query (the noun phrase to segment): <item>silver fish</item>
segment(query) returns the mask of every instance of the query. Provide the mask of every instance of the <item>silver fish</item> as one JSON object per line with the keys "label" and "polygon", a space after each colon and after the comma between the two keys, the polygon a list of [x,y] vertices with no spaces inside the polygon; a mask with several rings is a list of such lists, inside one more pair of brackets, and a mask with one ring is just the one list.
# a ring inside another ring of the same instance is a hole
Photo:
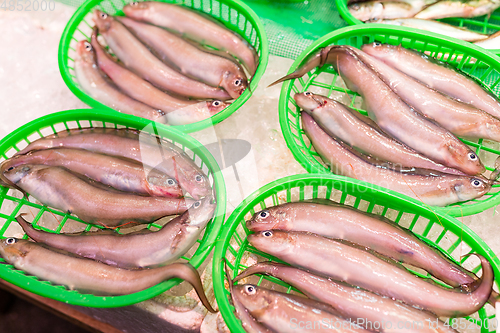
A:
{"label": "silver fish", "polygon": [[36,164],[65,167],[70,170],[122,191],[131,192],[156,196],[179,197],[183,197],[183,192],[175,179],[165,174],[154,169],[149,171],[144,170],[144,166],[134,161],[107,155],[92,152],[81,149],[61,148],[53,148],[29,152],[24,155],[17,155],[12,158],[5,161],[0,165],[0,173],[23,164]]}
{"label": "silver fish", "polygon": [[80,41],[76,47],[78,56],[75,60],[75,72],[77,80],[83,90],[98,101],[120,112],[130,114],[152,120],[161,121],[161,117],[165,115],[165,113],[133,99],[122,92],[105,78],[97,65],[95,54],[91,44],[86,41]]}
{"label": "silver fish", "polygon": [[492,267],[484,257],[477,255],[481,261],[483,275],[480,284],[475,291],[468,293],[453,289],[447,289],[429,282],[414,275],[402,267],[389,262],[361,249],[327,238],[313,234],[300,232],[288,232],[276,230],[257,233],[248,235],[247,239],[252,246],[294,266],[303,268],[322,275],[389,297],[400,300],[408,304],[420,307],[434,313],[438,316],[452,317],[469,315],[481,309],[487,301],[491,293],[494,278]]}
{"label": "silver fish", "polygon": [[146,170],[155,169],[168,175],[175,179],[181,187],[196,199],[211,194],[211,186],[207,177],[201,169],[197,167],[185,152],[173,144],[146,133],[120,129],[86,128],[59,132],[54,135],[50,135],[35,141],[15,155],[25,154],[29,151],[59,147],[83,149],[104,154],[127,158],[141,163]]}
{"label": "silver fish", "polygon": [[250,231],[257,232],[275,229],[289,231],[298,231],[311,232],[323,236],[347,241],[377,252],[383,255],[425,270],[437,278],[454,287],[467,287],[472,290],[477,279],[474,273],[470,272],[448,259],[436,249],[431,247],[407,230],[402,228],[392,221],[380,216],[363,212],[347,206],[333,203],[325,200],[325,203],[305,202],[293,202],[267,208],[254,214],[252,218],[245,223]]}
{"label": "silver fish", "polygon": [[464,175],[464,173],[435,162],[396,140],[386,134],[368,117],[362,115],[358,112],[338,102],[323,96],[314,94],[310,92],[295,94],[294,99],[299,106],[306,112],[311,115],[321,128],[331,136],[336,137],[353,147],[357,148],[372,156],[406,167],[410,167],[430,169],[452,174]]}
{"label": "silver fish", "polygon": [[234,285],[232,297],[238,300],[258,322],[262,323],[274,331],[282,333],[303,332],[323,332],[328,329],[335,329],[335,331],[344,333],[361,332],[370,332],[359,327],[354,323],[345,320],[335,315],[335,310],[328,305],[302,297],[274,291],[248,284],[244,285]]}
{"label": "silver fish", "polygon": [[[225,108],[230,104],[220,101],[203,101],[199,102],[184,100],[169,95],[154,86],[131,71],[116,62],[104,49],[97,40],[97,31],[95,28],[91,38],[91,44],[95,51],[99,68],[124,92],[135,99],[160,110],[165,113],[169,113],[174,111],[183,112],[193,112],[193,110],[199,113],[215,114]],[[173,126],[178,124],[169,124]]]}
{"label": "silver fish", "polygon": [[487,92],[476,82],[471,78],[448,67],[444,63],[440,63],[426,55],[399,46],[395,46],[387,44],[374,43],[364,47],[364,51],[394,68],[410,76],[432,88],[459,100],[472,105],[500,119],[500,102],[496,96]]}
{"label": "silver fish", "polygon": [[12,237],[0,240],[0,255],[9,263],[18,269],[44,280],[50,281],[55,284],[63,285],[72,290],[77,290],[83,292],[89,292],[100,295],[121,295],[134,293],[151,287],[166,280],[176,277],[189,282],[195,289],[204,306],[211,312],[216,312],[211,306],[205,294],[199,274],[190,264],[176,263],[163,267],[145,270],[127,270],[109,266],[90,259],[74,257],[57,252],[33,242]]}
{"label": "silver fish", "polygon": [[116,193],[112,191],[107,191],[93,186],[60,167],[56,167],[37,165],[21,165],[2,172],[5,177],[45,205],[58,209],[69,214],[74,214],[84,221],[108,227],[114,227],[131,222],[149,223],[162,217],[171,215],[182,214],[194,201],[190,199],[142,196],[125,193]]}
{"label": "silver fish", "polygon": [[266,274],[280,279],[296,288],[310,298],[323,302],[332,306],[342,317],[350,320],[369,330],[386,333],[456,333],[457,331],[448,326],[433,314],[415,308],[394,300],[364,290],[315,275],[302,270],[281,264],[265,262],[253,265],[238,275],[234,281],[238,281],[253,274]]}
{"label": "silver fish", "polygon": [[178,36],[163,29],[152,25],[136,21],[126,17],[117,17],[118,20],[128,28],[143,42],[158,55],[165,63],[173,65],[183,74],[193,78],[198,79],[212,86],[224,88],[232,98],[238,98],[248,86],[248,81],[244,72],[241,67],[234,62],[227,59],[208,52],[204,52],[197,47]]}
{"label": "silver fish", "polygon": [[133,19],[146,22],[175,31],[188,38],[203,44],[207,44],[220,50],[228,52],[241,61],[252,75],[255,73],[258,63],[258,56],[254,49],[241,37],[214,20],[209,19],[195,11],[179,5],[154,1],[145,1],[143,2],[133,2],[127,5],[123,9],[124,14]]}
{"label": "silver fish", "polygon": [[143,78],[162,89],[175,93],[179,95],[203,99],[214,99],[225,100],[230,99],[228,93],[221,89],[212,87],[205,84],[189,78],[169,67],[156,57],[126,28],[119,22],[109,15],[98,10],[94,10],[94,20],[99,30],[114,53],[127,67]]}
{"label": "silver fish", "polygon": [[488,38],[488,35],[469,30],[463,27],[458,27],[453,25],[438,21],[427,20],[423,19],[409,18],[401,18],[403,19],[383,20],[377,21],[376,23],[386,24],[407,27],[428,31],[459,39],[466,41],[473,42],[483,40]]}
{"label": "silver fish", "polygon": [[356,18],[362,21],[370,21],[384,19],[393,19],[413,17],[417,13],[425,6],[425,1],[421,1],[420,4],[400,1],[367,1],[365,2],[360,2],[348,5],[349,12]]}
{"label": "silver fish", "polygon": [[[485,112],[470,105],[445,96],[386,64],[382,61],[367,54],[362,52],[357,52],[360,59],[366,64],[404,101],[409,105],[427,117],[432,119],[449,131],[456,135],[471,138],[482,138],[500,142],[500,120]],[[362,47],[362,50],[374,47],[368,43],[367,47]]]}
{"label": "silver fish", "polygon": [[429,6],[414,16],[415,18],[424,19],[437,19],[451,17],[463,17],[467,18],[480,16],[488,14],[500,7],[500,1],[496,0],[472,0],[464,1],[442,0]]}
{"label": "silver fish", "polygon": [[446,174],[424,169],[407,169],[395,170],[389,165],[378,165],[367,157],[331,137],[320,128],[318,124],[306,113],[302,113],[302,126],[314,147],[325,163],[334,173],[368,182],[397,191],[429,205],[442,206],[481,197],[490,190],[491,186],[489,181],[484,178]]}
{"label": "silver fish", "polygon": [[154,232],[143,230],[123,235],[117,234],[105,234],[101,232],[93,232],[81,234],[56,234],[36,229],[19,215],[16,219],[28,236],[32,239],[58,249],[103,262],[109,265],[125,268],[148,268],[166,265],[176,260],[191,248],[213,215],[216,205],[212,202],[212,198],[208,197],[201,201],[197,201],[184,213],[170,221],[158,231]]}

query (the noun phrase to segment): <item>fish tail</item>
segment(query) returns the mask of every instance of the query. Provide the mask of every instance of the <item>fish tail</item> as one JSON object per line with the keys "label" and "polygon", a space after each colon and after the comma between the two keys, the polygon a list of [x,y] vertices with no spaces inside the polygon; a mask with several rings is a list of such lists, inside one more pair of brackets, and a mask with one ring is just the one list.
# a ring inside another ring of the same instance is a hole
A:
{"label": "fish tail", "polygon": [[278,268],[274,265],[269,263],[263,262],[254,265],[246,269],[237,276],[233,281],[237,281],[249,276],[252,275],[259,273],[259,274],[263,274],[275,276],[276,275],[272,273]]}
{"label": "fish tail", "polygon": [[482,271],[482,276],[478,281],[479,285],[478,285],[477,289],[470,293],[469,295],[474,295],[474,299],[480,300],[479,304],[475,307],[477,307],[476,311],[480,309],[486,302],[490,301],[493,289],[494,273],[491,265],[485,257],[479,254],[475,253],[469,253],[469,254],[462,256],[461,259],[466,258],[472,255],[476,256],[480,259],[481,263]]}
{"label": "fish tail", "polygon": [[312,55],[307,62],[300,66],[297,70],[292,73],[285,76],[272,83],[267,87],[269,87],[290,79],[295,79],[301,77],[316,67],[319,67],[325,64],[327,60],[329,51],[334,46],[330,46],[321,49]]}
{"label": "fish tail", "polygon": [[191,284],[194,288],[203,305],[212,313],[216,313],[217,311],[213,309],[205,294],[202,282],[200,276],[198,272],[191,264],[185,263],[176,263],[166,266],[165,266],[168,276],[181,278]]}

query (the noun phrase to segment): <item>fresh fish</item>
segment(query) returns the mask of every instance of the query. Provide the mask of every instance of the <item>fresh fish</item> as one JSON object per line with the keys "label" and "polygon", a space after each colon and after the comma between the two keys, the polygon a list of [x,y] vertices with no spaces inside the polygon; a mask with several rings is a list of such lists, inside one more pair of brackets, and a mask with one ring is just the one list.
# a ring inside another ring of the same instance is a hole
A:
{"label": "fresh fish", "polygon": [[40,279],[50,281],[55,284],[64,285],[70,289],[102,295],[121,295],[134,293],[151,287],[163,281],[176,277],[185,280],[193,286],[205,307],[211,312],[215,312],[205,295],[199,274],[194,267],[186,263],[175,263],[164,267],[144,270],[129,270],[113,267],[89,259],[70,256],[50,249],[33,242],[12,237],[0,240],[0,255],[9,263],[28,274],[36,276]]}
{"label": "fresh fish", "polygon": [[500,6],[500,1],[496,0],[470,0],[466,1],[446,0],[442,0],[429,6],[414,16],[415,18],[422,19],[437,19],[451,17],[462,17],[467,18],[480,16],[492,13],[496,9]]}
{"label": "fresh fish", "polygon": [[453,25],[438,21],[426,20],[422,19],[410,18],[403,19],[383,20],[378,21],[375,23],[379,23],[393,25],[407,27],[424,30],[467,41],[472,42],[483,40],[488,38],[488,35],[472,31],[467,29],[463,27],[458,27]]}
{"label": "fresh fish", "polygon": [[302,297],[274,291],[259,287],[249,284],[233,286],[233,292],[232,297],[242,304],[256,320],[274,331],[282,333],[303,332],[323,332],[328,329],[343,333],[360,332],[370,332],[357,326],[356,323],[347,321],[335,315],[336,311],[328,305]]}
{"label": "fresh fish", "polygon": [[133,99],[122,92],[113,84],[106,79],[98,68],[94,51],[90,43],[86,41],[81,41],[76,46],[77,52],[77,56],[75,60],[75,72],[77,80],[83,90],[89,94],[93,98],[117,111],[141,117],[152,120],[159,120],[165,113]]}
{"label": "fresh fish", "polygon": [[178,36],[161,28],[148,24],[136,21],[126,17],[117,17],[117,19],[129,29],[167,64],[172,64],[183,74],[193,78],[198,79],[212,86],[224,88],[232,98],[238,98],[248,86],[248,81],[244,72],[241,67],[234,62],[211,53],[205,52]]}
{"label": "fresh fish", "polygon": [[228,93],[221,89],[212,87],[205,84],[189,78],[169,67],[156,57],[126,28],[119,22],[109,15],[98,10],[94,10],[94,20],[98,29],[100,34],[103,36],[113,52],[125,66],[143,78],[162,89],[184,96],[203,99],[216,99],[223,100],[230,99]]}
{"label": "fresh fish", "polygon": [[115,227],[123,223],[134,222],[149,223],[164,216],[180,214],[187,210],[194,201],[190,199],[142,196],[132,194],[107,191],[93,186],[60,167],[55,167],[39,165],[21,165],[2,172],[5,177],[45,205],[58,209],[69,214],[74,214],[84,221],[109,227]]}
{"label": "fresh fish", "polygon": [[323,236],[347,241],[369,249],[391,258],[399,262],[403,262],[425,270],[437,278],[454,287],[472,287],[477,278],[475,274],[464,269],[447,258],[436,249],[429,246],[407,230],[402,228],[392,221],[380,216],[359,211],[351,207],[330,202],[324,204],[309,202],[293,202],[267,208],[254,214],[252,218],[245,223],[250,231],[257,232],[275,229],[289,231],[301,231],[314,233]]}
{"label": "fresh fish", "polygon": [[466,103],[470,104],[500,119],[500,102],[496,96],[487,92],[473,79],[426,55],[399,46],[395,46],[387,44],[374,43],[364,47],[364,51],[394,68],[408,75],[434,89]]}
{"label": "fresh fish", "polygon": [[127,158],[141,163],[147,171],[154,169],[167,174],[176,180],[181,187],[196,199],[206,196],[211,194],[211,186],[208,179],[201,169],[197,167],[185,152],[170,142],[158,139],[148,133],[142,133],[120,129],[87,128],[61,132],[34,141],[15,155],[22,155],[30,151],[60,147],[83,149],[103,154]]}
{"label": "fresh fish", "polygon": [[[427,117],[434,120],[443,127],[458,136],[473,138],[482,138],[500,142],[500,120],[485,112],[471,105],[458,101],[429,88],[423,84],[384,63],[384,62],[361,51],[357,51],[357,56],[367,65],[407,104]],[[368,49],[374,46],[366,44]],[[366,48],[362,46],[362,51]]]}
{"label": "fresh fish", "polygon": [[486,49],[500,49],[500,31],[497,32],[491,35],[486,39],[479,41],[473,43],[476,45],[482,47]]}
{"label": "fresh fish", "polygon": [[190,39],[198,42],[202,44],[207,44],[223,51],[227,51],[240,60],[252,75],[255,73],[258,63],[258,56],[252,46],[250,45],[238,35],[223,26],[219,23],[183,6],[155,1],[149,1],[139,2],[135,1],[125,6],[123,10],[126,16],[136,20],[150,23],[176,32]]}
{"label": "fresh fish", "polygon": [[447,130],[425,118],[406,104],[362,61],[358,58],[356,49],[343,45],[333,45],[318,51],[303,65],[293,73],[284,77],[273,84],[292,78],[300,77],[317,66],[327,63],[332,64],[342,77],[350,90],[357,92],[362,96],[367,108],[368,114],[382,130],[396,139],[437,162],[449,167],[454,168],[471,175],[475,175],[484,172],[485,168],[476,154],[467,146]]}
{"label": "fresh fish", "polygon": [[368,1],[364,2],[360,2],[348,5],[349,12],[356,18],[364,22],[383,19],[395,19],[412,17],[422,9],[425,4],[423,0],[421,6],[415,5],[407,2],[399,1]]}
{"label": "fresh fish", "polygon": [[389,297],[400,300],[410,305],[417,306],[434,313],[439,317],[443,316],[448,317],[466,316],[475,312],[482,308],[490,296],[494,279],[492,267],[484,257],[477,255],[481,261],[483,275],[476,290],[469,293],[454,289],[447,289],[429,282],[414,275],[402,267],[389,262],[361,249],[347,245],[338,241],[313,234],[301,232],[288,232],[276,230],[268,231],[248,235],[247,239],[252,246],[294,266],[303,268],[322,275]]}
{"label": "fresh fish", "polygon": [[481,197],[490,190],[491,186],[489,181],[482,177],[474,176],[475,177],[446,174],[424,169],[407,169],[395,170],[389,165],[377,165],[374,161],[331,137],[321,129],[317,123],[306,113],[302,113],[302,127],[317,152],[334,173],[372,183],[402,193],[428,205],[444,206]]}
{"label": "fresh fish", "polygon": [[454,329],[440,320],[433,314],[415,308],[394,300],[373,293],[312,274],[302,270],[281,264],[266,262],[253,265],[242,272],[236,277],[235,282],[254,274],[266,274],[280,279],[296,288],[307,296],[332,306],[342,317],[352,321],[367,329],[385,333],[457,333]]}
{"label": "fresh fish", "polygon": [[149,171],[145,170],[143,166],[135,161],[92,152],[81,149],[61,148],[53,148],[29,152],[24,155],[17,155],[12,158],[5,161],[0,165],[0,173],[23,164],[38,164],[52,166],[58,166],[66,168],[73,172],[78,173],[102,183],[122,191],[131,192],[156,196],[179,197],[183,197],[183,192],[175,179],[165,174],[154,169]]}
{"label": "fresh fish", "polygon": [[365,152],[370,155],[390,162],[405,167],[425,168],[447,173],[463,175],[463,173],[455,169],[446,167],[418,153],[412,149],[387,135],[369,118],[350,108],[338,102],[323,96],[314,94],[310,92],[295,94],[294,99],[299,106],[306,112],[311,115],[321,128],[331,136],[339,138],[344,142]]}
{"label": "fresh fish", "polygon": [[274,333],[260,323],[253,317],[251,316],[249,312],[239,300],[238,298],[234,297],[234,284],[231,278],[230,278],[226,262],[224,260],[225,266],[225,272],[229,287],[231,298],[232,303],[235,309],[235,313],[240,320],[243,327],[247,333]]}
{"label": "fresh fish", "polygon": [[210,196],[201,201],[197,201],[184,213],[170,221],[158,231],[154,232],[142,230],[124,235],[116,234],[106,234],[99,231],[81,234],[56,234],[36,229],[19,215],[16,219],[28,236],[32,239],[58,249],[103,262],[103,263],[124,268],[135,268],[156,267],[171,263],[187,252],[197,240],[214,213],[215,205]]}
{"label": "fresh fish", "polygon": [[170,96],[137,75],[116,62],[104,49],[97,40],[97,29],[94,29],[91,39],[91,44],[95,51],[97,58],[97,63],[100,69],[124,92],[135,99],[167,113],[175,111],[193,113],[214,114],[226,108],[229,104],[221,101],[203,101],[199,102],[184,100]]}

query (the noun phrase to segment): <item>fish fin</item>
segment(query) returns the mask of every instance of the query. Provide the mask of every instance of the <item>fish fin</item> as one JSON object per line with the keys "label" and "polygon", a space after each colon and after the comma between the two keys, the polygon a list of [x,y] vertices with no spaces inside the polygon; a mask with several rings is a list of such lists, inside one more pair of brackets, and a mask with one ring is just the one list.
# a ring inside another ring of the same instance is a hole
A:
{"label": "fish fin", "polygon": [[204,290],[202,281],[200,276],[198,272],[191,264],[187,263],[179,263],[177,264],[171,264],[170,266],[174,271],[173,276],[175,276],[185,280],[193,286],[200,300],[205,307],[212,313],[216,313],[219,311],[214,310],[207,298]]}
{"label": "fish fin", "polygon": [[323,198],[315,198],[313,199],[309,199],[301,201],[301,202],[314,203],[323,205],[334,206],[340,206],[340,204],[331,200]]}

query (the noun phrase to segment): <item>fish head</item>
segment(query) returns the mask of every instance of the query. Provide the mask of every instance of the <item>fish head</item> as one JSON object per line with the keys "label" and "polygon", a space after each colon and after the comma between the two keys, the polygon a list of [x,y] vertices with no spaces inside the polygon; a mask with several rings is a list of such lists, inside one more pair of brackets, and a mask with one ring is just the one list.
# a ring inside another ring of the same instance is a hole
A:
{"label": "fish head", "polygon": [[20,239],[13,237],[2,239],[0,241],[0,256],[4,259],[9,263],[13,264],[20,259],[26,254],[26,249],[24,249],[25,245],[28,241],[26,240]]}
{"label": "fish head", "polygon": [[77,43],[76,48],[77,54],[79,55],[80,59],[87,63],[94,64],[95,62],[95,54],[93,46],[88,42],[88,41],[84,40]]}
{"label": "fish head", "polygon": [[306,112],[310,114],[316,109],[326,104],[327,104],[327,99],[324,97],[320,95],[313,94],[312,92],[305,92],[301,93],[298,93],[294,95],[294,99],[299,107],[305,111]]}
{"label": "fish head", "polygon": [[97,9],[95,9],[93,19],[100,33],[104,33],[108,31],[111,28],[114,21],[113,17]]}
{"label": "fish head", "polygon": [[168,178],[162,173],[156,172],[153,169],[147,176],[147,186],[149,191],[154,195],[166,196],[173,197],[182,197],[183,193],[182,189],[177,181],[173,178]]}
{"label": "fish head", "polygon": [[5,177],[11,182],[15,184],[19,183],[22,179],[31,174],[39,170],[47,168],[47,166],[40,165],[36,165],[22,164],[24,165],[12,166],[3,171],[3,176]]}
{"label": "fish head", "polygon": [[214,115],[223,110],[231,104],[220,100],[215,100],[213,101],[207,101],[206,104],[208,109],[211,116]]}
{"label": "fish head", "polygon": [[192,204],[188,210],[189,214],[189,225],[200,227],[204,227],[212,217],[214,213],[216,207],[216,203],[215,199],[211,196],[207,196],[201,200],[196,201]]}
{"label": "fish head", "polygon": [[246,222],[247,228],[252,231],[257,232],[274,229],[283,229],[286,225],[286,220],[288,215],[286,209],[282,206],[277,206],[264,209],[254,214],[251,219]]}
{"label": "fish head", "polygon": [[265,230],[263,231],[248,235],[247,239],[251,245],[260,250],[264,252],[269,252],[272,248],[272,254],[287,253],[291,248],[291,240],[288,232],[284,231],[276,230]]}
{"label": "fish head", "polygon": [[489,191],[491,187],[491,182],[483,177],[478,176],[474,177],[459,177],[453,185],[453,190],[456,195],[460,201],[466,201],[481,197]]}
{"label": "fish head", "polygon": [[266,289],[258,287],[254,285],[250,284],[245,284],[243,285],[236,285],[233,287],[232,296],[235,300],[237,302],[241,303],[249,312],[254,314],[257,312],[263,311],[271,305],[272,301],[269,296],[270,296]]}
{"label": "fish head", "polygon": [[212,190],[208,178],[204,173],[199,170],[193,170],[183,169],[178,171],[178,180],[181,185],[193,198],[197,200],[206,196],[210,196],[212,194]]}
{"label": "fish head", "polygon": [[127,17],[138,20],[144,19],[147,15],[149,11],[150,5],[148,2],[141,2],[135,1],[126,5],[123,9],[123,11]]}
{"label": "fish head", "polygon": [[220,81],[220,86],[225,89],[228,94],[233,98],[237,98],[247,89],[248,85],[248,81],[243,71],[239,67],[237,72],[230,71],[226,71],[223,75],[221,83]]}
{"label": "fish head", "polygon": [[486,170],[480,159],[478,155],[471,150],[466,146],[455,147],[457,145],[450,145],[446,148],[452,153],[447,156],[451,156],[446,164],[451,166],[455,165],[459,166],[460,170],[469,175],[477,175],[481,174]]}
{"label": "fish head", "polygon": [[382,60],[389,58],[394,58],[397,56],[398,50],[398,46],[391,45],[389,44],[385,44],[378,42],[374,42],[369,44],[364,44],[361,48],[361,50],[370,55]]}

